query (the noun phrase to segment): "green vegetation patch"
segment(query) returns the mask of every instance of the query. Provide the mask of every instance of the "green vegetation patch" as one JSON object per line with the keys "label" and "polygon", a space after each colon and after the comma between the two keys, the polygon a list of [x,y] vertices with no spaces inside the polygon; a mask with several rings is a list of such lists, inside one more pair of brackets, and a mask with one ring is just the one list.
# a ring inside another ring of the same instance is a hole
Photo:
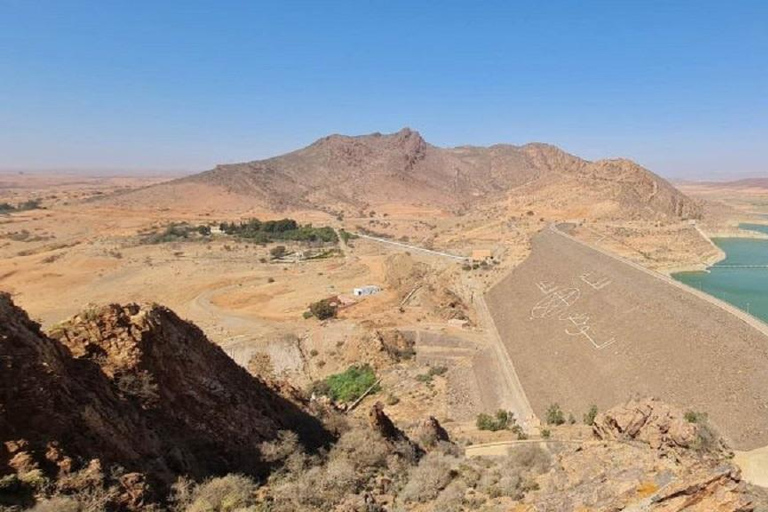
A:
{"label": "green vegetation patch", "polygon": [[558,403],[554,403],[547,409],[546,416],[546,423],[549,425],[563,425],[566,421],[565,416]]}
{"label": "green vegetation patch", "polygon": [[595,419],[598,413],[598,409],[596,405],[592,405],[588,411],[588,412],[584,414],[583,419],[584,424],[590,426],[594,425]]}
{"label": "green vegetation patch", "polygon": [[14,205],[6,202],[0,203],[0,213],[11,213],[32,210],[41,208],[40,200],[30,200]]}
{"label": "green vegetation patch", "polygon": [[300,225],[293,219],[286,219],[266,221],[254,218],[238,223],[221,223],[220,228],[222,232],[232,236],[249,239],[257,243],[266,243],[277,241],[320,242],[333,243],[338,243],[338,237],[333,228],[327,226],[315,227],[310,224]]}
{"label": "green vegetation patch", "polygon": [[496,431],[508,429],[516,424],[513,413],[500,409],[493,415],[482,413],[477,416],[476,425],[479,430]]}
{"label": "green vegetation patch", "polygon": [[[313,387],[313,391],[320,394],[328,396],[336,402],[352,402],[358,399],[370,388],[376,384],[377,379],[374,371],[369,364],[350,366],[345,372],[329,376],[325,380],[315,384]],[[381,388],[377,384],[371,392],[378,392]]]}
{"label": "green vegetation patch", "polygon": [[173,223],[168,225],[162,230],[142,234],[140,241],[143,244],[157,244],[177,242],[181,242],[190,240],[208,238],[211,234],[211,227],[204,225],[197,226],[186,223]]}
{"label": "green vegetation patch", "polygon": [[684,413],[684,418],[687,422],[692,423],[706,423],[708,419],[708,414],[694,411],[688,411]]}
{"label": "green vegetation patch", "polygon": [[320,320],[335,318],[338,311],[338,306],[329,299],[323,299],[309,305],[309,315],[305,314],[305,319],[313,316]]}
{"label": "green vegetation patch", "polygon": [[358,236],[343,229],[342,230],[341,228],[340,233],[342,240],[346,243],[352,240],[359,238]]}

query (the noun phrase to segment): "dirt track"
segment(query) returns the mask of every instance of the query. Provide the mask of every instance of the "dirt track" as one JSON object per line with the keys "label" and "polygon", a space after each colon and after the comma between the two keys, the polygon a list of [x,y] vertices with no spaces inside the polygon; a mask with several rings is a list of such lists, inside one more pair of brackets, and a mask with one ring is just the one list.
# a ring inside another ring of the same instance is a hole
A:
{"label": "dirt track", "polygon": [[552,230],[544,230],[534,239],[532,255],[488,293],[488,306],[535,412],[541,417],[551,403],[556,402],[579,418],[593,402],[603,409],[637,394],[656,396],[690,409],[709,413],[711,420],[738,449],[751,449],[768,444],[768,338],[757,329],[718,305],[630,265],[588,247]]}

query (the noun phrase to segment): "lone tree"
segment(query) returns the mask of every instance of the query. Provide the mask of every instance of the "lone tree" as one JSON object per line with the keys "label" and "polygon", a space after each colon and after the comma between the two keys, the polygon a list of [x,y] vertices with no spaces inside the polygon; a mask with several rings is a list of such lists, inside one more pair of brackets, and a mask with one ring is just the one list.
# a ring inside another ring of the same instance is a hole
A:
{"label": "lone tree", "polygon": [[586,414],[584,414],[584,424],[591,426],[594,425],[595,419],[598,413],[598,409],[596,405],[592,405]]}
{"label": "lone tree", "polygon": [[287,253],[286,247],[282,245],[279,245],[274,247],[270,250],[270,254],[273,259],[279,259],[286,255],[286,251]]}
{"label": "lone tree", "polygon": [[324,320],[330,318],[336,317],[338,307],[329,300],[328,299],[324,299],[313,303],[309,306],[310,311],[314,316],[320,320]]}

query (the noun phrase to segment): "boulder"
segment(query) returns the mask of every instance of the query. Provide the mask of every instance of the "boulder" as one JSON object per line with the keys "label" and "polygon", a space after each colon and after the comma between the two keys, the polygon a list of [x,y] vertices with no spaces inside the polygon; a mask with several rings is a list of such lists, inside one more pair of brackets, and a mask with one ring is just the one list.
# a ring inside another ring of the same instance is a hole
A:
{"label": "boulder", "polygon": [[[682,410],[653,398],[633,400],[597,415],[593,425],[593,432],[597,438],[610,440],[639,441],[649,444],[652,448],[661,450],[703,448],[707,451],[728,452],[728,448],[713,432],[703,418],[696,422],[687,420]],[[708,446],[702,446],[705,440]]]}

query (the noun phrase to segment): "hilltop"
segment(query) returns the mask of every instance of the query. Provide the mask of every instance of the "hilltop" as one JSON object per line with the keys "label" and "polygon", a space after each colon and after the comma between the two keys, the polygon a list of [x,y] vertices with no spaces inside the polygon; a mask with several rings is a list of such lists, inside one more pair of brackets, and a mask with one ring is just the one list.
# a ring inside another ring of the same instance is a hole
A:
{"label": "hilltop", "polygon": [[160,205],[196,201],[208,206],[218,201],[275,211],[294,210],[320,210],[332,213],[353,213],[381,204],[427,205],[453,211],[507,199],[524,200],[535,197],[539,206],[578,216],[605,218],[692,218],[700,215],[700,207],[662,178],[633,162],[625,159],[586,161],[551,145],[536,143],[519,146],[500,144],[487,147],[464,146],[453,148],[442,148],[429,144],[418,132],[405,128],[393,134],[374,134],[359,136],[330,135],[294,152],[264,160],[222,165],[209,171],[139,191],[122,198],[121,203]]}

